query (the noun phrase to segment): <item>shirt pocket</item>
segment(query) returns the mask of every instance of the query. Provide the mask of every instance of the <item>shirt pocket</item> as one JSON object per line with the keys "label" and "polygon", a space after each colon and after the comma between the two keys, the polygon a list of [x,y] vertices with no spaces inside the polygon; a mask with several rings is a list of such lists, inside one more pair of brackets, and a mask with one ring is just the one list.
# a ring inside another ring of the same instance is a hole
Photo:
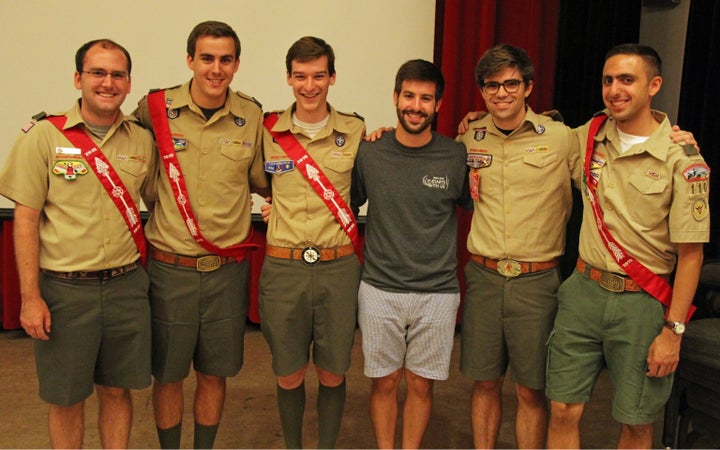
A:
{"label": "shirt pocket", "polygon": [[328,178],[333,184],[338,191],[345,189],[349,189],[351,178],[351,173],[354,163],[354,158],[346,157],[328,157],[323,161],[324,171]]}
{"label": "shirt pocket", "polygon": [[662,178],[653,178],[644,174],[636,174],[630,176],[628,180],[630,187],[627,194],[627,199],[630,213],[634,221],[648,229],[655,228],[659,223],[665,219],[665,214],[661,213],[666,209],[664,206],[669,180]]}
{"label": "shirt pocket", "polygon": [[252,147],[245,145],[240,142],[234,142],[220,143],[220,153],[223,157],[223,166],[220,175],[228,178],[226,179],[235,179],[242,174],[246,176],[252,157]]}
{"label": "shirt pocket", "polygon": [[557,163],[558,159],[558,155],[555,151],[551,153],[531,153],[523,156],[523,162],[522,171],[517,174],[521,177],[524,188],[543,190],[547,190],[548,177],[552,175],[552,171],[551,167]]}

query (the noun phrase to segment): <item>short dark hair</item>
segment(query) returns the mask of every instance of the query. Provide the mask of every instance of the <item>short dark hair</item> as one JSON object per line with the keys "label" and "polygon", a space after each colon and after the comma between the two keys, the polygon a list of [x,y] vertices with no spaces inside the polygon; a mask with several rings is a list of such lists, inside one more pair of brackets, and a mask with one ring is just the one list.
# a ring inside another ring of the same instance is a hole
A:
{"label": "short dark hair", "polygon": [[661,76],[662,70],[662,63],[661,58],[657,52],[652,47],[645,45],[634,43],[626,43],[615,46],[608,51],[605,57],[605,61],[614,56],[623,54],[624,55],[636,55],[641,57],[645,61],[649,68],[648,73],[649,78],[652,78],[656,76]]}
{"label": "short dark hair", "polygon": [[196,25],[190,33],[187,42],[187,53],[189,56],[194,58],[197,40],[201,37],[206,36],[212,36],[217,38],[224,37],[230,37],[233,39],[235,48],[235,58],[238,59],[241,52],[241,44],[237,34],[229,25],[223,22],[215,21],[205,21]]}
{"label": "short dark hair", "polygon": [[291,76],[292,70],[292,61],[305,62],[317,59],[323,56],[327,56],[328,71],[330,76],[335,75],[335,57],[333,49],[326,41],[320,38],[312,36],[304,36],[291,45],[287,53],[285,61],[287,73]]}
{"label": "short dark hair", "polygon": [[403,82],[407,80],[420,81],[426,81],[435,83],[436,87],[436,91],[435,96],[436,100],[442,99],[445,85],[445,81],[441,70],[435,65],[427,60],[419,59],[414,59],[406,62],[400,67],[396,75],[394,90],[396,94],[400,94]]}
{"label": "short dark hair", "polygon": [[478,87],[481,88],[484,86],[484,80],[488,77],[499,72],[507,67],[518,68],[522,78],[526,85],[534,79],[534,67],[526,51],[522,48],[505,44],[499,44],[487,50],[480,58],[475,68],[475,76]]}
{"label": "short dark hair", "polygon": [[77,73],[81,73],[83,70],[84,59],[87,53],[93,46],[98,45],[105,49],[118,49],[122,51],[126,58],[127,62],[127,71],[129,76],[131,74],[132,64],[131,57],[128,51],[124,47],[109,39],[103,38],[90,41],[82,45],[77,51],[75,57],[75,65]]}

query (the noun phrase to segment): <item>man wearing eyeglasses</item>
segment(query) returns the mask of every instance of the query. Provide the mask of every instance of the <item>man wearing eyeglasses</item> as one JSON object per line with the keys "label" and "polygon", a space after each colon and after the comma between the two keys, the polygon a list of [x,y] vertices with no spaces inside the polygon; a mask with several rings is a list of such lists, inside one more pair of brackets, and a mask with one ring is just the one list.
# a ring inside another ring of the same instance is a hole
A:
{"label": "man wearing eyeglasses", "polygon": [[133,119],[122,114],[120,107],[130,90],[131,59],[127,50],[109,39],[86,42],[76,53],[75,87],[81,91],[81,99],[63,115],[37,114],[23,129],[0,176],[0,193],[16,203],[14,215],[14,236],[22,302],[20,320],[24,329],[35,341],[35,355],[41,398],[50,404],[48,425],[51,446],[55,448],[82,448],[84,432],[84,401],[96,390],[98,396],[100,441],[104,448],[128,448],[132,418],[132,402],[129,389],[142,389],[150,385],[150,310],[148,300],[148,277],[141,263],[145,250],[142,226],[137,208],[141,195],[151,205],[154,194],[156,152],[151,135]]}
{"label": "man wearing eyeglasses", "polygon": [[467,286],[461,332],[461,372],[474,380],[471,404],[471,417],[475,447],[480,448],[495,448],[502,415],[501,391],[507,369],[516,385],[517,405],[515,434],[519,448],[544,448],[547,422],[547,411],[544,393],[546,344],[557,308],[556,292],[560,282],[558,259],[564,251],[565,227],[572,208],[571,178],[577,180],[581,171],[578,145],[571,130],[563,124],[543,115],[536,114],[525,102],[533,89],[534,68],[524,49],[507,45],[498,45],[488,50],[480,59],[475,69],[476,79],[489,114],[469,123],[469,129],[457,138],[467,147],[471,194],[474,200],[474,210],[467,245],[472,257],[465,269]]}

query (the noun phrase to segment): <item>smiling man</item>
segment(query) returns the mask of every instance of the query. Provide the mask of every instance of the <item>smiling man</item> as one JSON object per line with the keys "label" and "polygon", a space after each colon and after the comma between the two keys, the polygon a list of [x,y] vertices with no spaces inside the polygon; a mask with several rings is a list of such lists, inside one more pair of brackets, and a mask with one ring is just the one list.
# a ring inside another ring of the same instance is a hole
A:
{"label": "smiling man", "polygon": [[76,53],[75,87],[81,92],[81,98],[72,109],[61,115],[38,114],[22,131],[0,176],[0,193],[15,202],[14,235],[22,304],[20,318],[23,328],[35,340],[35,355],[41,398],[50,404],[49,421],[50,444],[54,448],[81,448],[84,434],[84,402],[95,390],[98,396],[100,441],[104,448],[128,448],[132,418],[132,401],[129,389],[142,389],[150,385],[150,310],[148,306],[148,277],[141,263],[145,255],[145,242],[137,206],[141,196],[149,203],[153,197],[157,157],[151,135],[132,118],[124,116],[120,108],[131,88],[131,58],[126,49],[106,38],[85,43]]}
{"label": "smiling man", "polygon": [[226,23],[210,21],[198,24],[188,36],[186,63],[193,74],[192,79],[181,86],[149,93],[135,113],[155,134],[164,167],[159,176],[159,199],[145,227],[150,249],[151,304],[153,315],[153,400],[160,443],[163,448],[178,448],[180,444],[183,408],[183,381],[188,375],[191,363],[196,373],[197,383],[193,408],[195,421],[194,448],[212,448],[223,408],[227,377],[236,375],[243,364],[243,344],[248,304],[247,290],[248,264],[245,256],[251,233],[251,191],[266,195],[268,185],[262,163],[262,113],[260,105],[252,98],[231,90],[229,86],[239,67],[240,42],[235,32]]}
{"label": "smiling man", "polygon": [[284,440],[287,448],[301,448],[305,397],[305,375],[310,359],[309,350],[312,345],[312,356],[319,382],[317,402],[319,431],[318,448],[332,448],[336,443],[344,407],[346,390],[344,373],[348,370],[356,325],[357,296],[360,268],[357,252],[360,248],[357,225],[348,206],[352,169],[359,144],[365,133],[364,120],[357,115],[338,112],[327,101],[329,90],[336,80],[335,59],[332,47],[320,38],[307,36],[300,39],[291,46],[286,56],[287,81],[296,100],[287,110],[273,113],[266,116],[264,141],[265,169],[272,177],[272,211],[268,223],[266,255],[260,280],[260,310],[263,332],[272,352],[274,373],[277,377],[277,398]]}
{"label": "smiling man", "polygon": [[402,414],[401,448],[420,448],[431,413],[434,380],[447,380],[460,295],[456,254],[456,206],[470,207],[465,146],[431,131],[430,127],[442,103],[444,79],[439,68],[426,60],[411,60],[402,65],[396,75],[393,97],[398,119],[397,131],[384,134],[380,140],[361,144],[353,174],[352,206],[355,210],[368,201],[367,230],[361,283],[358,294],[359,321],[363,336],[364,374],[371,378],[370,411],[378,448],[394,448],[398,416],[398,392],[402,379],[406,382],[407,392]]}

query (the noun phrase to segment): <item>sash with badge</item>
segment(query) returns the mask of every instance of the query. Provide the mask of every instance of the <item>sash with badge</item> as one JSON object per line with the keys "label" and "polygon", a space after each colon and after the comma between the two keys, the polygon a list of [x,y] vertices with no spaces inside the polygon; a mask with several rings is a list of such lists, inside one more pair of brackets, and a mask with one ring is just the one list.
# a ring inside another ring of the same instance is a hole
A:
{"label": "sash with badge", "polygon": [[[295,165],[307,180],[334,216],[350,239],[358,258],[362,263],[362,248],[359,236],[357,223],[349,207],[321,169],[290,131],[276,132],[272,130],[279,118],[277,113],[269,113],[264,120],[264,126],[271,134],[282,150],[293,160]],[[304,262],[313,263],[319,260],[320,250],[314,247],[306,247],[301,254]],[[272,167],[273,170],[282,170],[282,167]]]}
{"label": "sash with badge", "polygon": [[[608,251],[619,266],[643,289],[666,307],[666,315],[669,311],[672,298],[672,287],[665,279],[655,274],[626,251],[615,239],[610,233],[604,222],[603,214],[596,196],[596,191],[599,183],[600,171],[605,162],[600,155],[595,155],[595,138],[600,128],[607,118],[606,114],[602,113],[595,116],[590,123],[585,155],[583,180],[599,234]],[[615,281],[619,292],[623,284],[623,278],[619,276]],[[696,308],[691,305],[685,321],[689,320]],[[608,280],[606,284],[613,285],[612,280]]]}
{"label": "sash with badge", "polygon": [[[125,221],[141,256],[141,263],[145,265],[147,252],[144,234],[139,212],[136,205],[126,187],[113,167],[102,152],[82,129],[77,126],[65,129],[64,126],[67,120],[67,116],[47,116],[44,112],[33,117],[37,120],[46,119],[51,123],[75,146],[80,149],[82,156],[95,174],[112,200]],[[62,174],[67,180],[73,180],[77,175],[86,173],[87,169],[81,164],[76,164],[73,160],[58,162],[52,171],[57,174]]]}
{"label": "sash with badge", "polygon": [[219,267],[220,261],[219,256],[237,258],[238,262],[243,260],[247,251],[261,247],[251,242],[253,233],[252,226],[250,230],[250,234],[244,242],[225,248],[219,247],[210,242],[202,235],[189,202],[189,197],[183,174],[175,153],[174,141],[171,134],[168,117],[177,113],[167,108],[164,90],[148,93],[147,100],[157,144],[161,159],[175,197],[176,204],[188,230],[197,243],[212,254],[208,257],[215,257],[215,262],[207,263],[212,267]]}

